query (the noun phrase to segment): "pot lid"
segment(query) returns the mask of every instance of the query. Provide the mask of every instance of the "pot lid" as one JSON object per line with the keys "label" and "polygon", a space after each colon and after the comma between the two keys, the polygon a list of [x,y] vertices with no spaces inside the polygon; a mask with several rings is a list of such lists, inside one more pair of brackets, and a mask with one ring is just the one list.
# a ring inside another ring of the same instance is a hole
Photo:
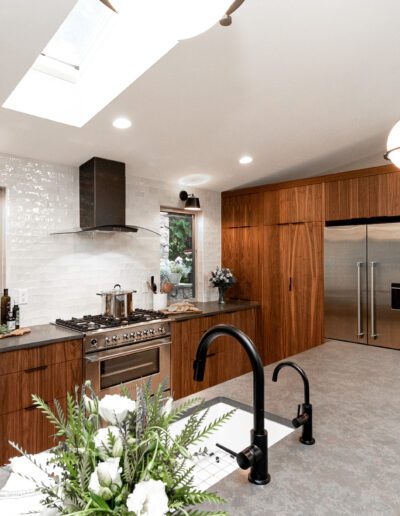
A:
{"label": "pot lid", "polygon": [[114,285],[113,289],[108,291],[101,291],[96,294],[97,295],[104,296],[108,295],[115,296],[130,294],[138,292],[137,291],[133,289],[122,289],[121,285],[119,284],[115,284],[117,285]]}

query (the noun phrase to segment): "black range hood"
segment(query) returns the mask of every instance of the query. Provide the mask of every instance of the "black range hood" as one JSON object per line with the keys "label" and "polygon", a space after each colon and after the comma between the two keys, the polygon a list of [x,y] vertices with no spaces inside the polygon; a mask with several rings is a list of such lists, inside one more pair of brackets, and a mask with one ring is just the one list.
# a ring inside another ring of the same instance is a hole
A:
{"label": "black range hood", "polygon": [[79,171],[80,222],[80,228],[57,232],[56,234],[83,233],[97,231],[135,233],[140,229],[160,236],[158,232],[134,225],[126,225],[125,220],[126,198],[125,171],[125,163],[94,157],[80,166]]}

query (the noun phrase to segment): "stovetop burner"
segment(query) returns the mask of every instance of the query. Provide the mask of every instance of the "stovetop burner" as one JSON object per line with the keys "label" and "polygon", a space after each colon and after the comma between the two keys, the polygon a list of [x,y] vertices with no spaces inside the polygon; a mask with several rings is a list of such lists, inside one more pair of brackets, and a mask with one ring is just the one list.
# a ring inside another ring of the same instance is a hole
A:
{"label": "stovetop burner", "polygon": [[95,331],[101,329],[109,329],[121,327],[138,323],[149,322],[156,320],[169,318],[168,316],[162,312],[142,309],[137,309],[127,317],[122,319],[100,315],[86,315],[81,318],[75,318],[74,316],[71,320],[56,319],[56,324],[85,333],[91,331]]}

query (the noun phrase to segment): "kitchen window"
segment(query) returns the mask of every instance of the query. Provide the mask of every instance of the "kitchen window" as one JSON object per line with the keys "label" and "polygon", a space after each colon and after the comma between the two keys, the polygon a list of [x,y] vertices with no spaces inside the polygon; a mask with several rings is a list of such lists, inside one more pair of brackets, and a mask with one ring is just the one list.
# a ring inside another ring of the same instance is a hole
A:
{"label": "kitchen window", "polygon": [[191,299],[195,298],[195,272],[196,268],[195,259],[194,233],[195,223],[195,215],[186,212],[182,210],[177,210],[163,209],[160,214],[160,232],[161,236],[160,245],[160,281],[161,285],[168,283],[172,284],[172,288],[168,295],[169,300],[174,300]]}

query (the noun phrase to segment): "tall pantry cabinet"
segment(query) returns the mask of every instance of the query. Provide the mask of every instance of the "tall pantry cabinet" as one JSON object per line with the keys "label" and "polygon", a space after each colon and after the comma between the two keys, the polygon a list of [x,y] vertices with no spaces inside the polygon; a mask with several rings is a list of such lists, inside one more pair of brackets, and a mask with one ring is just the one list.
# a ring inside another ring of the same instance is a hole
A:
{"label": "tall pantry cabinet", "polygon": [[242,221],[237,217],[224,217],[224,211],[233,212],[233,206],[242,204],[241,195],[222,198],[222,221],[233,220],[237,227],[222,227],[222,265],[232,268],[238,279],[238,286],[230,292],[232,298],[257,300],[261,303],[261,319],[259,343],[262,344],[264,363],[269,364],[322,343],[323,339],[323,284],[322,251],[323,247],[322,200],[323,184],[274,190],[253,194],[253,212],[259,214],[252,219],[253,226],[244,226],[250,220]]}

